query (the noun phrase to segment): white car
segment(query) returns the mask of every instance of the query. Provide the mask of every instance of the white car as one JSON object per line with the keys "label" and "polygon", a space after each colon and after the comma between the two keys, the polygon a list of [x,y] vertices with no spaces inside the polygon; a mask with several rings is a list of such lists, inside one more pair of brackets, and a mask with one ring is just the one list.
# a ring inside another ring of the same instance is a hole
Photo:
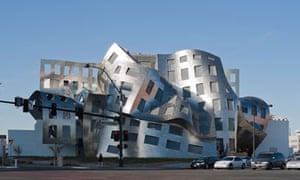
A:
{"label": "white car", "polygon": [[238,168],[245,169],[246,165],[245,163],[240,157],[236,156],[227,156],[225,157],[221,160],[215,162],[214,167],[216,169],[222,169],[220,168],[225,169],[223,168],[228,169]]}
{"label": "white car", "polygon": [[300,156],[295,156],[293,159],[289,160],[286,164],[286,169],[300,169]]}

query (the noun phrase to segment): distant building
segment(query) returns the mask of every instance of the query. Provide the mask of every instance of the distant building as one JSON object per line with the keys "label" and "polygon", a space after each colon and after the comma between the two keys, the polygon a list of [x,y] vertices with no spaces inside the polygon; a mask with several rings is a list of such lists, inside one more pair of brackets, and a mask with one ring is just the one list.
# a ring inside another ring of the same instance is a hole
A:
{"label": "distant building", "polygon": [[292,150],[292,153],[299,153],[300,151],[300,130],[297,130],[294,135],[290,135],[289,138],[289,146]]}
{"label": "distant building", "polygon": [[268,151],[279,152],[283,153],[286,157],[290,154],[289,145],[289,123],[288,119],[287,119],[274,118],[269,121],[266,131],[267,136],[257,148],[255,152],[257,154],[261,152]]}

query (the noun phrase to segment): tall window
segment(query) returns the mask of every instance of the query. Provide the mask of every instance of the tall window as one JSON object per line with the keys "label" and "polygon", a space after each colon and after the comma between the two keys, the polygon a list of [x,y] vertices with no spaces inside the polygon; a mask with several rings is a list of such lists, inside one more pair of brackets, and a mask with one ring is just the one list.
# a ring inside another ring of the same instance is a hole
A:
{"label": "tall window", "polygon": [[223,120],[220,118],[215,118],[215,126],[217,131],[222,131],[223,129]]}
{"label": "tall window", "polygon": [[168,66],[169,71],[170,70],[174,70],[175,68],[175,63],[174,59],[169,59],[167,60]]}
{"label": "tall window", "polygon": [[221,110],[221,100],[219,99],[213,99],[213,108],[214,112],[217,112]]}
{"label": "tall window", "polygon": [[216,81],[211,81],[210,84],[211,93],[217,93],[219,88],[218,87],[218,82]]}
{"label": "tall window", "polygon": [[121,69],[121,66],[119,64],[115,69],[114,73],[119,74]]}
{"label": "tall window", "polygon": [[175,71],[173,70],[169,70],[168,73],[168,79],[170,82],[174,82],[175,80]]}
{"label": "tall window", "polygon": [[154,84],[155,83],[151,80],[150,80],[147,86],[146,91],[147,94],[150,94],[153,88]]}
{"label": "tall window", "polygon": [[187,98],[191,97],[190,87],[188,85],[187,87],[183,87],[183,97],[186,98]]}
{"label": "tall window", "polygon": [[218,75],[217,74],[216,66],[214,65],[209,65],[209,74],[214,76]]}
{"label": "tall window", "polygon": [[196,84],[196,87],[197,95],[203,95],[204,93],[204,87],[203,83],[200,83]]}
{"label": "tall window", "polygon": [[229,111],[233,111],[234,109],[234,103],[233,99],[227,99],[227,106]]}
{"label": "tall window", "polygon": [[113,53],[112,53],[108,60],[112,65],[118,56],[115,52]]}
{"label": "tall window", "polygon": [[257,109],[256,105],[252,105],[252,115],[256,116],[257,114]]}
{"label": "tall window", "polygon": [[184,56],[180,56],[180,63],[187,62],[187,56],[186,55]]}
{"label": "tall window", "polygon": [[137,77],[139,74],[138,70],[133,68],[127,68],[126,74],[133,77]]}
{"label": "tall window", "polygon": [[188,68],[183,68],[185,69],[181,69],[181,78],[182,80],[186,80],[189,79]]}
{"label": "tall window", "polygon": [[235,119],[233,118],[229,118],[228,121],[228,130],[231,131],[235,131]]}
{"label": "tall window", "polygon": [[194,71],[195,77],[200,77],[201,75],[201,66],[199,65],[195,66],[194,67]]}

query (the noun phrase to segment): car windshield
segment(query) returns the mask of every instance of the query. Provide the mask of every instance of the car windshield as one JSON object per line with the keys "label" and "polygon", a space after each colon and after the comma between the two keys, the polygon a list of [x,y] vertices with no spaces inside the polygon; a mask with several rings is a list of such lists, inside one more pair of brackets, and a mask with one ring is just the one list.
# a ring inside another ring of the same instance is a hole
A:
{"label": "car windshield", "polygon": [[233,157],[224,157],[223,160],[228,161],[232,161],[233,159]]}
{"label": "car windshield", "polygon": [[300,156],[295,156],[292,160],[296,161],[300,161]]}
{"label": "car windshield", "polygon": [[259,158],[265,159],[268,158],[272,158],[273,154],[260,154],[256,157]]}

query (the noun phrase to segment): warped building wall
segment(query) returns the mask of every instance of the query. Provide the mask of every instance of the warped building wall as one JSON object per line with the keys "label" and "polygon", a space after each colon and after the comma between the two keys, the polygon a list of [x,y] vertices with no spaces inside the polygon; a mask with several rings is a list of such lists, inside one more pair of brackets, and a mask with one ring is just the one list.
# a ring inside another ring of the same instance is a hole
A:
{"label": "warped building wall", "polygon": [[[198,50],[183,50],[170,54],[147,55],[138,53],[131,53],[114,43],[108,50],[101,63],[79,63],[67,61],[51,60],[41,60],[41,68],[40,91],[34,92],[30,98],[34,103],[34,109],[30,111],[35,119],[43,121],[43,142],[50,144],[56,143],[63,144],[75,144],[79,155],[95,156],[101,153],[106,157],[117,156],[119,152],[118,143],[114,139],[114,132],[119,130],[119,126],[112,117],[117,117],[121,109],[123,115],[122,124],[123,130],[128,131],[128,141],[124,142],[128,146],[124,150],[124,155],[128,157],[193,157],[201,155],[225,155],[239,150],[244,151],[249,149],[252,145],[245,139],[252,137],[250,133],[251,127],[255,127],[258,138],[263,138],[269,115],[269,110],[266,103],[261,106],[262,100],[258,101],[254,98],[239,98],[232,88],[224,72],[220,58],[212,54]],[[249,106],[249,101],[252,107],[259,106],[262,118],[251,124],[251,118],[246,111],[240,111]],[[81,107],[88,113],[81,117],[75,114],[76,110]],[[51,113],[54,103],[57,110],[56,114]],[[58,110],[68,108],[70,111]],[[122,91],[123,98],[118,90]],[[42,106],[49,108],[36,108]]]}

